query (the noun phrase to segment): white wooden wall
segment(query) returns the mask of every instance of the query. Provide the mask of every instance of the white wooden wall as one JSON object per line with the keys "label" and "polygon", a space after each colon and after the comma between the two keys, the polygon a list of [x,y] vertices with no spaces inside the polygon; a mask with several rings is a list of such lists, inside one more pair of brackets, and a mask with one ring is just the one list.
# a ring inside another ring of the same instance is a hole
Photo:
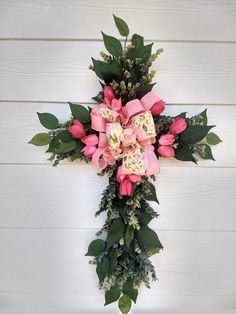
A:
{"label": "white wooden wall", "polygon": [[208,106],[210,124],[217,124],[216,131],[224,141],[213,150],[217,162],[201,162],[199,166],[173,161],[163,161],[157,185],[161,205],[155,207],[161,216],[154,224],[166,249],[152,259],[158,271],[159,282],[152,285],[152,291],[142,290],[137,305],[131,313],[138,314],[232,314],[236,312],[236,157],[236,4],[235,0],[147,0],[143,1],[85,0],[0,0],[0,134],[1,138],[0,171],[1,175],[0,198],[0,314],[87,314],[118,313],[116,305],[103,308],[103,295],[97,288],[97,281],[94,268],[88,264],[88,258],[84,256],[88,244],[103,222],[104,216],[93,218],[107,180],[96,176],[96,169],[91,165],[65,163],[57,168],[52,168],[41,149],[26,144],[33,134],[42,130],[37,120],[36,112],[50,111],[65,120],[68,115],[67,101],[80,101],[85,104],[89,103],[98,90],[98,84],[94,75],[88,68],[91,56],[98,56],[102,46],[100,30],[113,34],[117,34],[112,20],[112,12],[128,21],[131,31],[143,34],[147,40],[155,40],[155,47],[163,47],[165,51],[156,64],[158,71],[156,92],[170,104],[167,110],[171,115],[186,110],[191,115],[199,112]]}

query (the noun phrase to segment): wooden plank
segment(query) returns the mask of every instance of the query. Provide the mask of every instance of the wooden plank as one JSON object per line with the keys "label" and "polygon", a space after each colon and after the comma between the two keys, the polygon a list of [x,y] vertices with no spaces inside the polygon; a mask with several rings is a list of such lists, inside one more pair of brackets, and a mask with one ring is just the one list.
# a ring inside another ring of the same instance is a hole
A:
{"label": "wooden plank", "polygon": [[[98,289],[95,268],[87,263],[89,258],[84,256],[88,244],[93,237],[92,229],[76,230],[32,230],[17,229],[13,230],[0,230],[0,248],[2,256],[0,263],[1,270],[0,293],[15,293],[54,294],[96,295],[100,297],[101,293]],[[152,258],[153,262],[157,269],[159,281],[153,284],[151,290],[142,289],[141,296],[183,296],[187,295],[210,296],[236,296],[236,263],[235,232],[190,232],[160,231],[159,235],[165,247],[164,251]]]}
{"label": "wooden plank", "polygon": [[[77,101],[90,101],[100,88],[98,81],[92,71],[87,68],[91,61],[90,56],[97,57],[103,46],[97,42],[14,42],[2,41],[0,45],[0,100]],[[228,44],[170,43],[162,43],[161,46],[166,50],[155,65],[158,69],[159,73],[155,90],[167,103],[173,103],[236,104],[236,91],[235,87],[236,67],[236,45]]]}
{"label": "wooden plank", "polygon": [[[28,313],[41,314],[62,314],[75,313],[92,314],[117,313],[117,304],[112,304],[103,308],[104,300],[102,294],[90,295],[89,294],[81,296],[75,293],[71,294],[50,295],[32,294],[0,294],[1,304],[1,309],[4,310],[4,314],[24,314]],[[139,314],[154,313],[158,312],[158,314],[190,314],[188,313],[220,314],[224,313],[231,314],[235,314],[235,296],[168,296],[157,296],[142,295],[137,299],[137,304],[133,306],[131,313]],[[37,308],[34,307],[37,303]]]}
{"label": "wooden plank", "polygon": [[[0,228],[101,228],[104,222],[105,214],[95,218],[94,214],[97,210],[101,195],[107,184],[107,178],[97,176],[95,167],[83,164],[75,166],[66,166],[54,168],[47,166],[9,166],[0,165],[0,172],[2,184],[0,188]],[[155,184],[161,205],[152,204],[154,208],[161,216],[152,223],[154,227],[163,230],[189,230],[236,231],[236,218],[235,207],[236,197],[235,193],[236,179],[236,169],[216,169],[172,167],[163,167]]]}
{"label": "wooden plank", "polygon": [[[2,140],[0,159],[0,163],[34,163],[51,164],[47,159],[50,155],[44,153],[45,148],[40,148],[27,144],[34,134],[46,131],[41,126],[37,117],[36,112],[52,112],[62,121],[66,121],[70,114],[69,106],[65,103],[61,104],[43,103],[26,103],[22,104],[14,103],[0,103],[0,128]],[[236,106],[223,106],[223,110],[221,106],[208,106],[209,123],[216,126],[215,130],[223,140],[223,142],[212,148],[216,161],[200,161],[199,164],[203,167],[236,167],[236,161],[234,157],[236,149],[236,142],[231,139],[236,136],[236,128],[235,124],[236,116]],[[207,106],[201,106],[195,105],[191,106],[181,105],[167,105],[165,114],[174,116],[186,110],[190,116],[194,115],[204,110]],[[161,159],[162,166],[166,165],[173,166],[185,166],[194,167],[194,163],[182,162],[178,162],[173,159],[169,160]]]}
{"label": "wooden plank", "polygon": [[100,29],[110,33],[117,34],[112,18],[113,13],[125,19],[128,23],[132,32],[140,33],[149,39],[168,40],[212,40],[235,41],[235,14],[236,6],[235,1],[231,0],[203,1],[205,0],[183,0],[179,1],[165,0],[139,2],[132,0],[117,3],[115,0],[105,0],[94,3],[92,0],[82,1],[71,0],[67,1],[53,0],[49,2],[45,0],[37,0],[31,1],[26,0],[19,2],[0,1],[1,20],[0,37],[7,38],[100,38]]}

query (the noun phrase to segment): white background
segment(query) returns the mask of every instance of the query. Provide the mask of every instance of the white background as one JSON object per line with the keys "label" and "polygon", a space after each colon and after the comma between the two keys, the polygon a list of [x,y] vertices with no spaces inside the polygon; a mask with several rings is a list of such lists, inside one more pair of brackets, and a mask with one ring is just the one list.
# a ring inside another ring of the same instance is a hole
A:
{"label": "white background", "polygon": [[155,48],[163,47],[165,51],[159,58],[155,65],[158,69],[156,93],[168,103],[167,112],[172,115],[187,110],[191,116],[208,107],[209,123],[218,125],[215,129],[224,142],[213,148],[216,161],[200,162],[197,167],[192,164],[163,160],[161,173],[158,177],[157,188],[161,206],[155,206],[161,217],[153,223],[165,248],[163,252],[153,258],[158,274],[159,282],[153,284],[151,290],[142,290],[133,314],[232,314],[236,312],[236,194],[236,140],[236,2],[228,0],[184,0],[142,1],[42,0],[0,0],[0,131],[1,136],[0,173],[1,177],[0,198],[0,313],[5,314],[86,314],[118,313],[116,305],[103,308],[103,294],[98,290],[95,270],[84,255],[88,244],[104,220],[104,216],[94,219],[94,213],[97,209],[101,193],[107,184],[106,178],[96,177],[97,170],[91,165],[65,163],[56,168],[52,168],[43,149],[26,144],[34,134],[43,131],[36,117],[36,112],[52,112],[64,120],[69,116],[67,101],[76,101],[85,104],[91,103],[91,97],[97,93],[99,86],[94,73],[88,70],[91,56],[98,57],[102,46],[100,29],[109,34],[118,35],[112,21],[112,12],[128,21],[131,31],[144,35],[146,39],[155,41]]}

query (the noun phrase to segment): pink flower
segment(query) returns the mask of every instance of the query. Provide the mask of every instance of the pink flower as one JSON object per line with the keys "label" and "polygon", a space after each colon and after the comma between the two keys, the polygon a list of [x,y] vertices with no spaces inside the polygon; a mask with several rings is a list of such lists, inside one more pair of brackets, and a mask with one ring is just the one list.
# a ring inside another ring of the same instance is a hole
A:
{"label": "pink flower", "polygon": [[129,197],[132,193],[132,183],[137,183],[141,181],[141,176],[135,175],[126,175],[122,173],[122,166],[119,166],[117,172],[116,178],[117,176],[117,181],[120,182],[119,193],[119,194],[123,196],[128,195]]}
{"label": "pink flower", "polygon": [[104,95],[104,99],[105,98],[107,99],[109,103],[111,102],[113,98],[115,98],[113,90],[110,86],[105,86],[103,90]]}
{"label": "pink flower", "polygon": [[174,135],[172,134],[165,134],[167,135],[162,135],[159,140],[160,141],[158,141],[160,145],[170,145],[174,143],[175,139]]}
{"label": "pink flower", "polygon": [[160,99],[159,101],[155,103],[151,109],[151,112],[153,116],[157,116],[158,115],[162,112],[164,111],[165,107],[165,103],[164,101]]}
{"label": "pink flower", "polygon": [[174,156],[174,149],[172,147],[163,145],[161,146],[157,149],[158,152],[161,156],[169,158]]}
{"label": "pink flower", "polygon": [[84,138],[83,137],[81,141],[88,146],[96,146],[98,143],[98,136],[96,134],[93,134],[86,136]]}
{"label": "pink flower", "polygon": [[97,149],[95,146],[85,146],[81,151],[87,158],[91,158]]}
{"label": "pink flower", "polygon": [[68,128],[68,131],[76,138],[80,139],[84,137],[85,135],[85,130],[83,126],[79,120],[74,120],[73,123],[73,125]]}
{"label": "pink flower", "polygon": [[184,121],[186,120],[180,117],[179,117],[174,120],[176,121],[172,123],[169,128],[171,133],[174,134],[178,134],[182,132],[186,129],[187,125],[186,121]]}

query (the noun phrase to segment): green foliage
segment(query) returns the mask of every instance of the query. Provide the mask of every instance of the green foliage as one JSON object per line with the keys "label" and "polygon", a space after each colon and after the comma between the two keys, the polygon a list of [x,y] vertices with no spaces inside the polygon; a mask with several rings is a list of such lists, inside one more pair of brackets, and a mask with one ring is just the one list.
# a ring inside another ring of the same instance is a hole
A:
{"label": "green foliage", "polygon": [[130,311],[131,305],[131,300],[129,296],[124,294],[119,300],[118,305],[120,310],[122,314],[126,314]]}
{"label": "green foliage", "polygon": [[38,112],[37,114],[39,119],[41,123],[45,128],[53,130],[53,129],[57,129],[59,126],[59,122],[58,120],[53,114],[49,113],[40,113]]}
{"label": "green foliage", "polygon": [[198,151],[199,155],[204,159],[209,160],[207,159],[215,160],[212,154],[211,147],[209,145],[205,144],[200,144],[199,147],[200,145],[200,149]]}
{"label": "green foliage", "polygon": [[129,50],[128,54],[127,52],[127,57],[132,60],[137,59],[137,58],[140,59],[140,62],[143,63],[147,62],[148,60],[151,56],[151,54],[153,43],[146,45],[142,47],[138,48],[135,47],[135,48]]}
{"label": "green foliage", "polygon": [[108,63],[92,58],[93,66],[93,68],[97,76],[101,79],[105,81],[106,85],[107,85],[114,80],[120,81],[122,77],[122,67],[116,60],[112,60],[112,62],[110,63]]}
{"label": "green foliage", "polygon": [[155,231],[146,226],[142,226],[139,231],[136,232],[136,235],[140,246],[145,248],[147,249],[158,248],[162,249],[163,247]]}
{"label": "green foliage", "polygon": [[204,126],[207,126],[208,121],[207,114],[207,109],[204,110],[204,111],[200,113],[201,119],[202,117],[202,122]]}
{"label": "green foliage", "polygon": [[83,156],[83,153],[81,152],[82,148],[86,145],[80,141],[77,141],[76,144],[76,146],[74,150],[75,150],[75,157],[80,158]]}
{"label": "green foliage", "polygon": [[142,226],[148,225],[149,223],[153,218],[153,216],[149,213],[145,211],[146,212],[142,212],[139,216],[139,224]]}
{"label": "green foliage", "polygon": [[70,142],[61,142],[58,147],[56,147],[55,151],[57,154],[61,154],[69,152],[75,149],[76,145],[76,141],[72,141]]}
{"label": "green foliage", "polygon": [[124,294],[129,296],[133,301],[135,304],[137,299],[138,294],[138,290],[133,287],[133,285],[132,281],[128,280],[130,281],[127,281],[124,285],[122,290]]}
{"label": "green foliage", "polygon": [[157,198],[156,191],[155,187],[151,182],[147,181],[147,185],[149,189],[148,190],[144,190],[143,196],[145,197],[143,198],[149,201],[154,201],[158,203],[159,205],[159,202]]}
{"label": "green foliage", "polygon": [[124,239],[126,246],[127,244],[128,248],[133,240],[134,236],[134,230],[133,226],[129,225],[127,225],[126,228]]}
{"label": "green foliage", "polygon": [[74,138],[73,137],[71,133],[67,130],[63,130],[61,131],[55,136],[56,140],[64,142],[69,142],[73,141]]}
{"label": "green foliage", "polygon": [[211,145],[215,145],[223,141],[219,138],[219,136],[212,132],[210,132],[206,137],[206,139],[207,143]]}
{"label": "green foliage", "polygon": [[205,138],[205,137],[211,128],[212,129],[214,126],[195,125],[189,125],[183,133],[181,133],[181,137],[180,135],[181,140],[189,144],[192,144],[197,143]]}
{"label": "green foliage", "polygon": [[107,239],[107,243],[108,247],[111,247],[114,243],[122,238],[124,232],[125,226],[125,225],[121,218],[117,218],[116,220],[115,218],[108,229]]}
{"label": "green foliage", "polygon": [[120,296],[121,292],[120,287],[119,289],[118,285],[114,285],[116,286],[112,286],[105,294],[105,306],[114,302],[118,300]]}
{"label": "green foliage", "polygon": [[137,96],[139,99],[143,97],[145,95],[152,90],[156,83],[152,83],[152,84],[141,85],[137,92]]}
{"label": "green foliage", "polygon": [[124,20],[118,17],[113,14],[113,17],[117,28],[121,36],[127,37],[129,34],[129,30],[128,26]]}
{"label": "green foliage", "polygon": [[144,45],[144,38],[141,36],[137,34],[134,34],[131,39],[131,42],[133,46],[135,46],[136,49],[139,49],[143,47]]}
{"label": "green foliage", "polygon": [[105,243],[104,241],[100,239],[95,239],[97,240],[94,240],[89,244],[88,251],[86,254],[86,256],[98,256],[104,251],[105,247]]}
{"label": "green foliage", "polygon": [[191,161],[195,163],[197,162],[193,156],[191,146],[190,148],[187,144],[181,143],[180,142],[175,150],[175,158],[182,161]]}
{"label": "green foliage", "polygon": [[112,36],[109,36],[102,32],[104,43],[107,50],[110,54],[117,57],[122,54],[123,48],[122,50],[122,46],[119,40]]}
{"label": "green foliage", "polygon": [[109,259],[107,257],[103,257],[101,261],[97,263],[96,271],[100,282],[102,282],[104,280],[108,273],[109,269]]}
{"label": "green foliage", "polygon": [[82,124],[86,124],[90,122],[90,114],[88,110],[83,106],[78,104],[74,104],[69,102],[69,104],[73,118],[79,120]]}
{"label": "green foliage", "polygon": [[114,271],[117,264],[117,262],[118,254],[117,249],[113,248],[112,247],[109,253],[109,263],[110,261],[109,272],[110,274]]}
{"label": "green foliage", "polygon": [[36,146],[44,146],[49,144],[51,140],[51,136],[47,133],[39,133],[35,135],[28,143],[32,144]]}

